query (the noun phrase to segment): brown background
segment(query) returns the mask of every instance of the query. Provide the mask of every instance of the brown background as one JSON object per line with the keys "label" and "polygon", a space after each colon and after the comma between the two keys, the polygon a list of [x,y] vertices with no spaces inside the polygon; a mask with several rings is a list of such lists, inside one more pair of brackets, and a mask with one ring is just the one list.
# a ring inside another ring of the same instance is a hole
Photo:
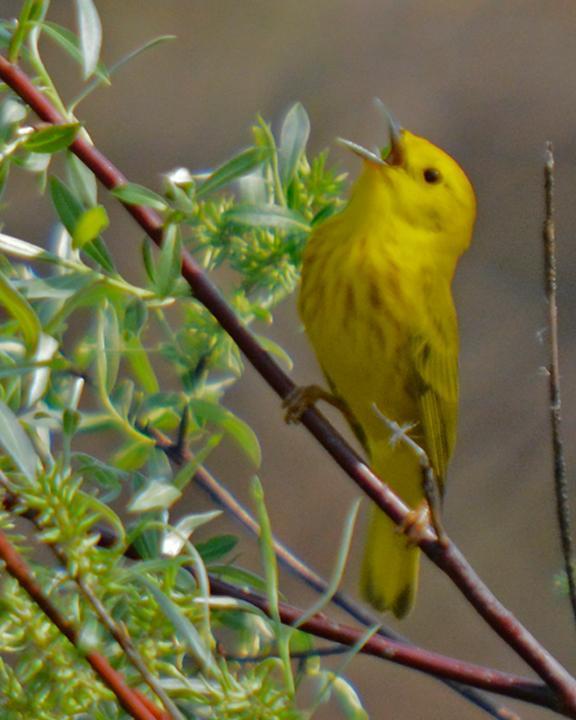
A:
{"label": "brown background", "polygon": [[[177,34],[178,40],[137,59],[83,106],[80,113],[97,143],[134,180],[157,188],[160,173],[181,164],[194,169],[214,167],[249,142],[249,125],[258,111],[277,126],[284,112],[296,99],[303,102],[312,120],[311,150],[316,153],[341,135],[369,145],[382,141],[382,128],[370,102],[378,94],[406,127],[425,135],[455,155],[473,179],[480,203],[475,245],[462,262],[456,282],[462,341],[461,363],[462,393],[459,441],[444,514],[447,527],[489,586],[549,648],[574,670],[574,631],[565,600],[554,591],[553,580],[559,561],[553,509],[545,379],[539,369],[546,361],[546,348],[537,340],[545,318],[541,281],[542,162],[545,139],[554,140],[557,157],[562,366],[567,457],[570,479],[574,466],[576,328],[572,309],[576,298],[574,118],[576,113],[576,6],[572,0],[320,0],[276,2],[272,0],[98,0],[105,32],[104,59],[110,63],[154,34]],[[229,395],[228,404],[258,431],[265,456],[261,474],[275,531],[317,569],[327,575],[334,562],[342,521],[357,490],[302,429],[284,427],[278,401],[249,368],[244,379]],[[425,647],[508,670],[528,671],[481,622],[444,577],[427,562],[417,608],[400,630]],[[482,715],[436,682],[377,660],[357,657],[347,670],[373,718],[449,719]],[[298,383],[320,378],[289,299],[278,312],[276,325],[267,331],[293,355]],[[42,243],[50,211],[20,203],[5,218],[5,231]],[[251,471],[232,449],[224,449],[211,467],[244,499]],[[107,237],[128,268],[140,233],[119,211],[112,211],[115,222]],[[58,52],[50,52],[50,66],[63,87],[80,87],[79,74]],[[287,577],[282,587],[291,602],[306,604],[312,596]],[[56,0],[51,18],[72,25],[72,2]],[[354,175],[358,162],[337,148],[331,157]],[[20,199],[30,178],[15,177],[7,200]],[[258,567],[252,542],[244,541],[241,562]],[[358,540],[346,579],[346,587],[354,594]],[[548,713],[517,704],[523,718],[542,718]],[[4,0],[3,17],[13,14],[21,3]],[[206,501],[194,494],[189,507],[206,507]],[[316,717],[338,717],[332,705]]]}

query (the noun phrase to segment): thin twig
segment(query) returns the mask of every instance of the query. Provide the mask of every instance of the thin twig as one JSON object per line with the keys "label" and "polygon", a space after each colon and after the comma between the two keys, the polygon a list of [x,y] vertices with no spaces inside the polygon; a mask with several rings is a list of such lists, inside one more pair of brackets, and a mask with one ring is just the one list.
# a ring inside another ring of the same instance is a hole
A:
{"label": "thin twig", "polygon": [[[431,528],[422,531],[419,544],[424,553],[447,574],[476,610],[485,620],[532,668],[557,694],[566,712],[576,718],[576,681],[566,670],[492,594],[451,540],[439,544]],[[182,253],[182,275],[190,286],[197,300],[206,307],[235,342],[253,366],[276,393],[283,399],[295,388],[295,384],[238,318],[217,289],[187,251]],[[312,407],[303,414],[302,423],[316,438],[356,484],[400,527],[406,520],[410,509],[366,465],[349,445],[320,413]],[[23,71],[0,55],[0,78],[45,121],[60,125],[64,120],[53,105],[36,87]],[[70,149],[95,175],[106,188],[113,189],[126,183],[127,179],[97,148],[80,137],[71,144]],[[126,209],[156,244],[162,246],[163,224],[159,215],[150,208],[123,203]]]}
{"label": "thin twig", "polygon": [[[316,648],[306,651],[294,651],[290,653],[291,660],[305,660],[318,657],[331,657],[350,653],[351,651],[349,646],[334,645],[329,647]],[[224,651],[220,651],[220,655],[228,662],[232,662],[240,664],[257,664],[262,662],[271,658],[279,658],[279,655],[273,653],[248,656],[244,656],[230,655]]]}
{"label": "thin twig", "polygon": [[553,455],[553,470],[557,518],[565,571],[568,583],[569,595],[574,619],[576,622],[576,572],[574,564],[574,549],[571,525],[569,492],[566,477],[566,469],[561,430],[561,402],[559,360],[556,256],[556,247],[554,213],[554,162],[553,147],[551,142],[547,142],[544,169],[545,215],[542,234],[544,251],[544,281],[546,298],[548,303],[548,322],[550,359],[548,368],[550,421]]}
{"label": "thin twig", "polygon": [[[218,505],[245,528],[255,537],[259,537],[260,529],[258,523],[249,512],[228,489],[203,466],[199,466],[193,478],[197,485]],[[315,591],[321,594],[326,592],[328,585],[326,581],[282,542],[274,537],[273,544],[278,561],[286,568]],[[381,624],[381,620],[368,612],[366,608],[341,591],[337,591],[331,598],[331,602],[367,628],[380,623],[377,634],[390,639],[412,645],[410,640]],[[498,720],[520,720],[519,716],[505,707],[498,707],[478,691],[453,680],[436,678],[468,701]],[[166,436],[155,428],[149,427],[148,431],[154,438],[157,444],[177,466],[188,464],[194,460],[194,455],[186,445],[180,424],[177,442],[173,445]]]}
{"label": "thin twig", "polygon": [[153,713],[147,706],[142,696],[126,685],[124,679],[120,673],[112,668],[104,656],[94,651],[82,652],[79,646],[77,632],[69,622],[62,616],[57,608],[45,594],[35,580],[31,571],[22,557],[13,546],[6,535],[0,530],[0,558],[9,574],[16,579],[20,586],[24,589],[31,599],[88,662],[102,681],[116,696],[122,707],[136,720],[158,720],[159,715]]}
{"label": "thin twig", "polygon": [[[552,709],[560,713],[573,717],[571,713],[558,706],[556,699],[547,687],[540,682],[487,668],[460,660],[456,660],[412,645],[394,641],[379,635],[373,635],[362,645],[359,652],[385,659],[437,677],[454,679],[478,688]],[[366,630],[360,630],[331,620],[321,613],[302,622],[303,611],[282,601],[278,605],[278,612],[283,623],[290,626],[298,626],[303,630],[318,637],[352,647],[364,636]],[[239,588],[224,581],[210,576],[211,595],[235,598],[259,608],[268,615],[270,611],[267,599],[255,592],[244,588]]]}
{"label": "thin twig", "polygon": [[[122,649],[129,661],[140,674],[143,680],[162,703],[166,711],[166,720],[185,720],[183,716],[157,680],[147,667],[134,645],[125,627],[118,625],[109,614],[99,599],[82,577],[78,576],[73,578],[80,591],[91,605],[101,622],[107,629]],[[55,546],[51,545],[60,561],[66,567],[66,558]]]}
{"label": "thin twig", "polygon": [[[474,687],[546,707],[571,717],[576,717],[564,711],[555,696],[545,684],[519,676],[466,662],[423,649],[400,638],[394,638],[379,632],[366,639],[365,632],[333,621],[320,612],[311,618],[303,611],[285,603],[279,603],[277,613],[281,623],[302,629],[312,635],[333,641],[349,648],[357,647],[359,652],[369,654],[422,672],[450,684],[471,686],[462,689],[474,695]],[[270,616],[271,610],[267,599],[254,591],[238,588],[216,577],[210,576],[210,594],[239,599],[261,609]],[[104,527],[98,529],[100,535],[99,546],[108,547],[116,544],[118,539],[113,531]],[[473,703],[493,714],[490,704],[480,695]],[[516,717],[506,708],[501,708],[495,717],[508,720]],[[141,559],[138,551],[131,545],[125,551],[125,556],[134,559]],[[4,502],[5,507],[15,507],[22,505],[14,495]],[[21,515],[34,523],[37,517],[37,511],[30,511]],[[184,566],[186,570],[196,577],[194,568]],[[203,598],[198,598],[196,602],[211,602]]]}

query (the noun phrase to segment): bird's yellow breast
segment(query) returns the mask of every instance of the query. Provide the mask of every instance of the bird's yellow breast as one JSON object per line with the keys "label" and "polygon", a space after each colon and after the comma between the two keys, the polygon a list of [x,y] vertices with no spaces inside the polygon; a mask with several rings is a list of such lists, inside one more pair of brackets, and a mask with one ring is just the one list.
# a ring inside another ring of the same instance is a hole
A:
{"label": "bird's yellow breast", "polygon": [[414,291],[413,273],[399,267],[403,259],[394,242],[384,243],[365,227],[352,236],[342,236],[347,224],[339,229],[334,224],[325,227],[311,238],[304,259],[299,308],[302,319],[321,366],[337,394],[343,398],[367,435],[385,434],[386,430],[372,407],[375,403],[384,412],[399,421],[407,421],[415,417],[415,399],[403,363],[407,355],[411,327],[421,309],[421,299]]}

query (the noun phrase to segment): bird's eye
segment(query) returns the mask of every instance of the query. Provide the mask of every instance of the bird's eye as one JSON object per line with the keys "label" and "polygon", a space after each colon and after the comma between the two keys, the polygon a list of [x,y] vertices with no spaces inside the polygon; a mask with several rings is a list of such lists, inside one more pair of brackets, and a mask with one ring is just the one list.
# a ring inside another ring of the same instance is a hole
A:
{"label": "bird's eye", "polygon": [[441,173],[437,169],[433,168],[428,168],[423,171],[423,176],[426,182],[430,184],[437,184],[442,178]]}

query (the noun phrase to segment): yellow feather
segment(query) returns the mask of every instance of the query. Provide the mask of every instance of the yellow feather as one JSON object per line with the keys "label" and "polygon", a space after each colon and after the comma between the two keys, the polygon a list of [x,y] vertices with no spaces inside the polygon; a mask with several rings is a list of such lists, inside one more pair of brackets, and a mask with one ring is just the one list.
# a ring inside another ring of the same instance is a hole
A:
{"label": "yellow feather", "polygon": [[[314,230],[305,252],[299,303],[300,314],[323,371],[335,393],[347,404],[356,421],[354,430],[362,439],[376,473],[413,509],[423,500],[421,473],[415,454],[405,445],[390,445],[390,431],[373,407],[401,425],[414,424],[410,434],[427,451],[442,490],[455,439],[458,395],[458,340],[457,323],[450,288],[457,261],[470,243],[475,216],[475,196],[469,180],[453,158],[424,139],[403,130],[395,140],[388,164],[365,157],[363,172],[354,187],[347,208]],[[376,608],[404,616],[414,604],[418,573],[419,553],[380,511],[375,509],[370,520],[361,577],[361,592]]]}

